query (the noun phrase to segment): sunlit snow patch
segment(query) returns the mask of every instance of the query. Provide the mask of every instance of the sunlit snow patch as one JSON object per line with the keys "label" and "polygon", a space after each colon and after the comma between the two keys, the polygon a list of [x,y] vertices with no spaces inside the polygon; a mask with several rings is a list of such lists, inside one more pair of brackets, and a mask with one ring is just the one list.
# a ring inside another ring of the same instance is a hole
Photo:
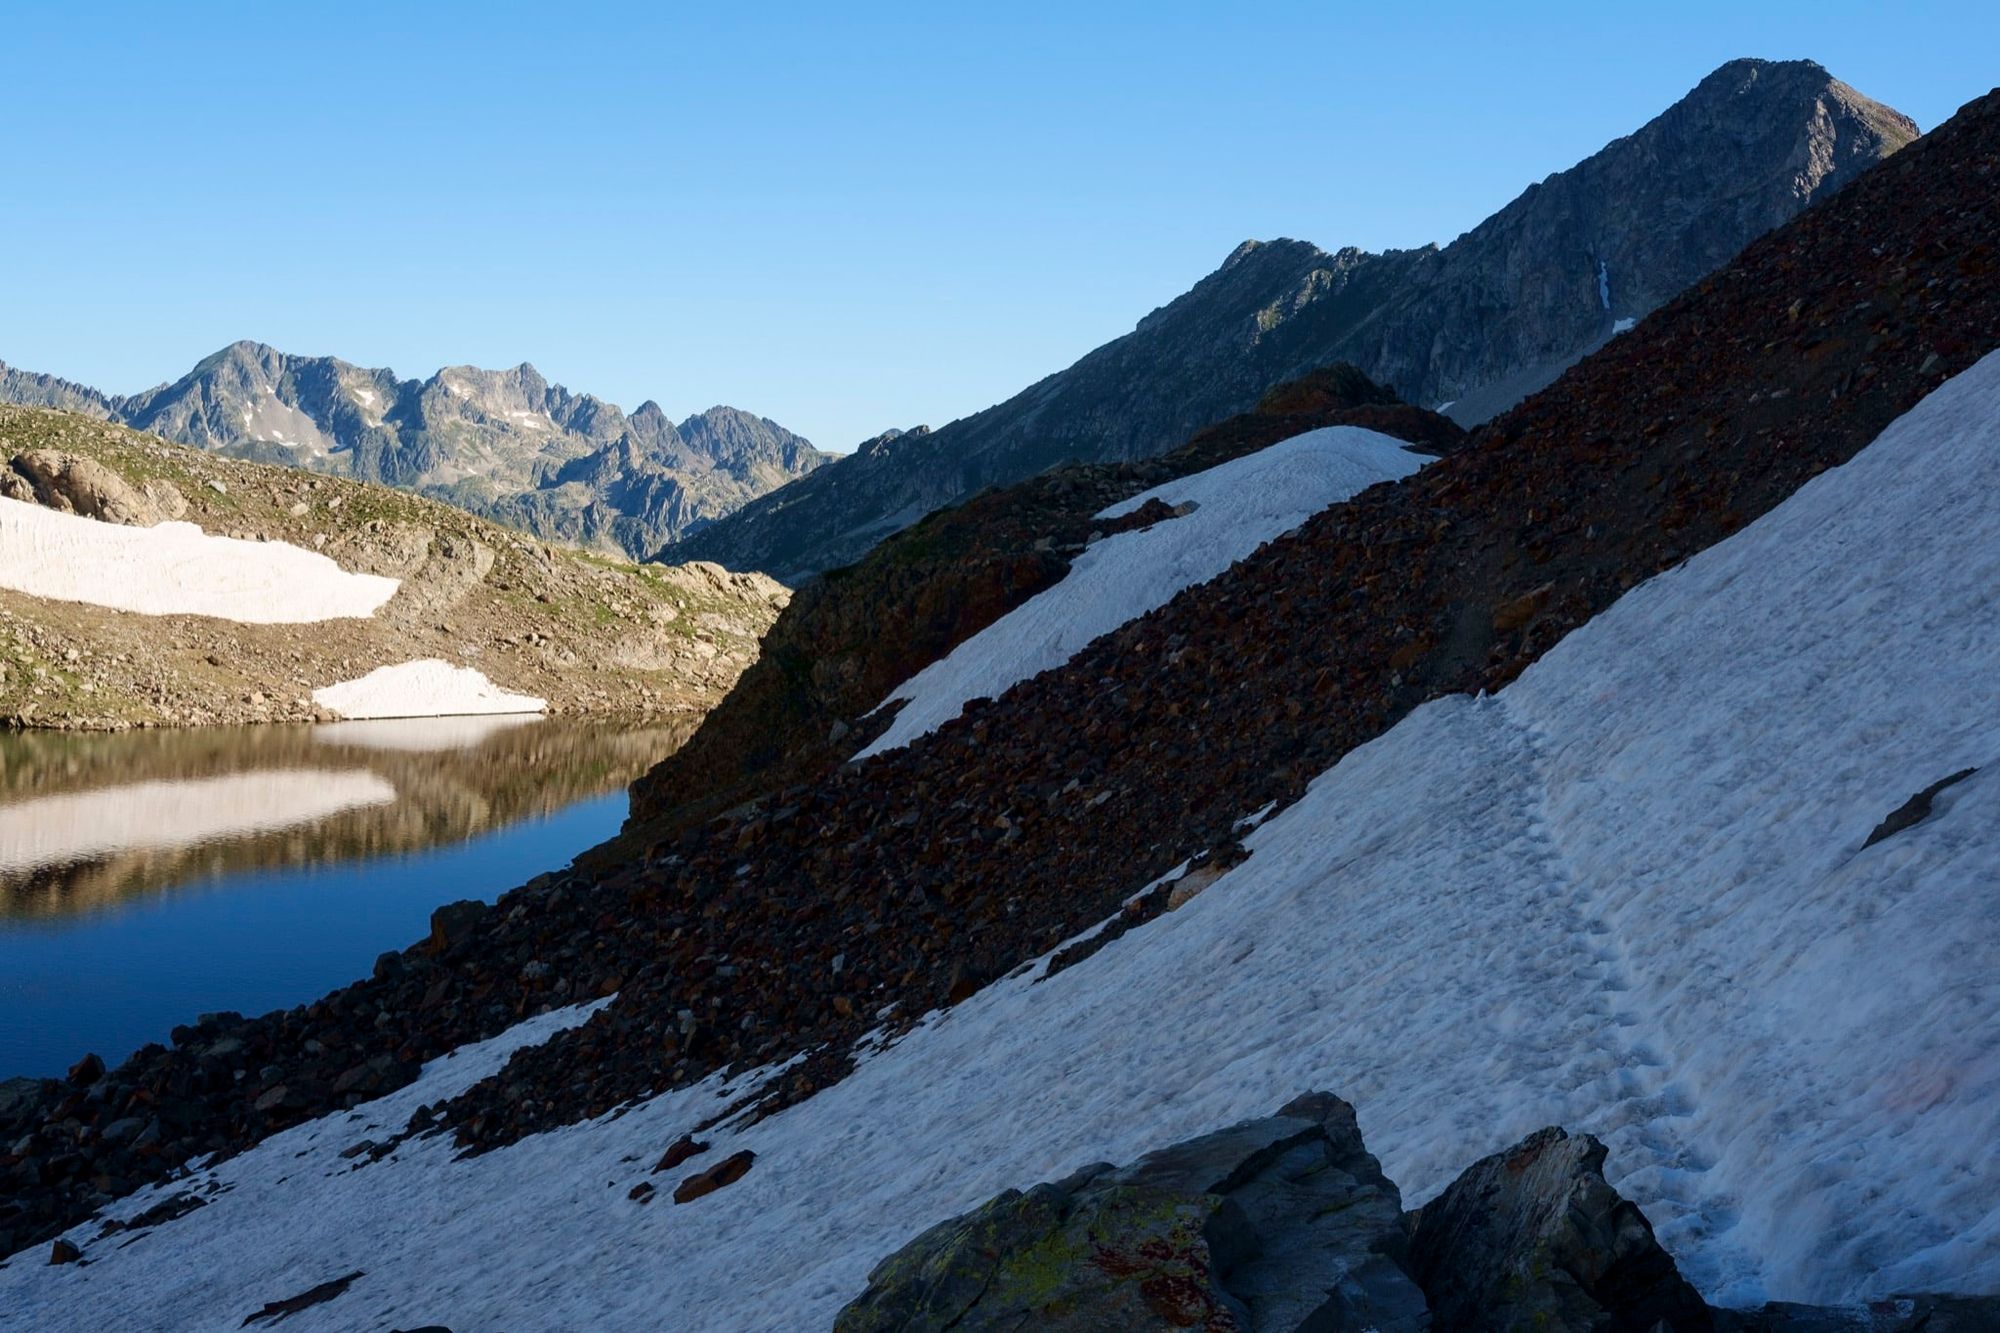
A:
{"label": "sunlit snow patch", "polygon": [[363,677],[314,690],[314,703],[347,719],[418,718],[463,715],[539,713],[547,708],[545,699],[504,691],[475,669],[455,666],[439,659],[424,659],[378,668]]}
{"label": "sunlit snow patch", "polygon": [[1151,499],[1197,506],[1187,515],[1104,539],[1079,555],[1062,581],[1012,611],[897,688],[886,701],[907,700],[887,731],[861,753],[863,757],[899,747],[955,718],[971,698],[999,696],[1011,686],[1067,661],[1091,641],[1168,602],[1183,589],[1214,578],[1267,542],[1375,483],[1410,475],[1428,461],[1391,437],[1353,426],[1312,431],[1130,498],[1096,516],[1107,520],[1135,511]]}
{"label": "sunlit snow patch", "polygon": [[192,522],[165,522],[148,528],[118,525],[0,497],[0,587],[35,596],[151,615],[197,615],[257,624],[306,623],[371,616],[397,593],[397,579],[346,572],[329,557],[285,543],[248,541],[206,534]]}

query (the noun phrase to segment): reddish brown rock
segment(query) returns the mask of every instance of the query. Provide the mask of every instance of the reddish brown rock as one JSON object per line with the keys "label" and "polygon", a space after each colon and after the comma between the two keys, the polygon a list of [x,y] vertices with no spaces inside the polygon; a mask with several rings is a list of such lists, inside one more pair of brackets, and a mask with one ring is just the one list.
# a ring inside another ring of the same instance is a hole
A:
{"label": "reddish brown rock", "polygon": [[755,1153],[746,1149],[731,1155],[707,1170],[689,1177],[676,1187],[673,1196],[675,1204],[684,1204],[708,1195],[741,1179],[750,1169],[755,1159]]}
{"label": "reddish brown rock", "polygon": [[652,1171],[656,1173],[674,1169],[693,1157],[708,1150],[709,1143],[696,1141],[691,1135],[684,1135],[668,1148]]}

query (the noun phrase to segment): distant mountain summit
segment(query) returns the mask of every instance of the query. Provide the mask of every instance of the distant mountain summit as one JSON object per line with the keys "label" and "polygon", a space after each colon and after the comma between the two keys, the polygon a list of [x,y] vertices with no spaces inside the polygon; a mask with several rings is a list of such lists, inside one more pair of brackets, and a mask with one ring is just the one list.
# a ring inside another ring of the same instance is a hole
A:
{"label": "distant mountain summit", "polygon": [[1162,453],[1202,427],[1251,408],[1266,390],[1319,366],[1346,361],[1409,401],[1475,424],[1550,382],[1569,365],[1734,256],[1742,247],[1917,137],[1915,123],[1837,80],[1816,63],[1739,60],[1722,66],[1662,115],[1567,171],[1551,175],[1452,244],[1377,254],[1351,248],[1330,252],[1298,239],[1243,243],[1192,290],[1142,319],[1134,330],[996,406],[926,434],[880,441],[681,541],[667,558],[702,558],[790,577],[849,563],[886,535],[987,485],[1012,483],[1063,461],[1120,461]]}
{"label": "distant mountain summit", "polygon": [[676,425],[651,401],[628,416],[611,403],[552,384],[526,362],[507,371],[448,366],[425,380],[399,380],[390,370],[362,368],[332,357],[297,357],[256,342],[241,341],[206,357],[181,379],[129,397],[111,397],[80,385],[0,365],[0,400],[83,412],[232,457],[339,474],[427,494],[541,536],[640,556],[811,470],[827,459],[806,440],[767,419],[718,406]]}

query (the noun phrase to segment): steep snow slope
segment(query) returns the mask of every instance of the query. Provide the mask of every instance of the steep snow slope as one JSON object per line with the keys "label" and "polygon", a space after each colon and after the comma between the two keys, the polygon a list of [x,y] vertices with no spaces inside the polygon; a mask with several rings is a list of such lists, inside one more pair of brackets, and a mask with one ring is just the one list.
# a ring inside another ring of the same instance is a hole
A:
{"label": "steep snow slope", "polygon": [[[1550,1122],[1605,1135],[1613,1180],[1657,1220],[1664,1242],[1712,1299],[1832,1299],[1912,1288],[2000,1291],[2000,1184],[1988,1148],[2000,1135],[2000,916],[2000,715],[1991,707],[2000,629],[2000,353],[1936,392],[1849,465],[1825,474],[1738,536],[1634,591],[1494,698],[1440,700],[1349,756],[1247,838],[1253,856],[1197,898],[1045,981],[1018,975],[933,1018],[825,1093],[750,1127],[709,1130],[712,1150],[671,1174],[647,1175],[660,1150],[724,1100],[714,1081],[461,1163],[435,1138],[360,1167],[336,1154],[469,1080],[447,1060],[392,1099],[295,1130],[198,1177],[232,1188],[127,1248],[77,1227],[91,1265],[52,1268],[27,1255],[0,1269],[0,1307],[33,1328],[233,1327],[266,1302],[360,1269],[346,1295],[289,1319],[293,1330],[402,1326],[597,1328],[822,1328],[876,1260],[924,1226],[995,1193],[1214,1128],[1315,1086],[1339,1089],[1410,1202],[1423,1201],[1468,1162]],[[626,1197],[648,1179],[661,1189],[743,1147],[758,1155],[744,1180],[687,1206]],[[1930,819],[1863,850],[1870,829],[1913,792],[1973,764],[1983,771],[1942,793]],[[534,1039],[566,1015],[537,1020],[502,1043]],[[162,1197],[150,1190],[117,1205],[127,1217]]]}
{"label": "steep snow slope", "polygon": [[346,572],[329,557],[281,542],[254,542],[206,534],[192,523],[169,522],[150,527],[119,526],[10,499],[0,499],[0,586],[36,596],[152,615],[199,615],[255,624],[293,624],[372,615],[395,596],[397,579]]}
{"label": "steep snow slope", "polygon": [[1172,507],[1191,502],[1197,508],[1183,517],[1105,538],[1080,555],[1062,581],[1025,603],[904,683],[883,702],[907,701],[886,732],[860,753],[861,758],[901,746],[958,716],[968,700],[998,696],[1015,683],[1062,664],[1092,640],[1165,603],[1185,588],[1214,578],[1264,544],[1368,486],[1414,473],[1427,460],[1394,438],[1357,427],[1341,426],[1311,431],[1199,473],[1154,488],[1104,510],[1098,518],[1117,518],[1157,499]]}

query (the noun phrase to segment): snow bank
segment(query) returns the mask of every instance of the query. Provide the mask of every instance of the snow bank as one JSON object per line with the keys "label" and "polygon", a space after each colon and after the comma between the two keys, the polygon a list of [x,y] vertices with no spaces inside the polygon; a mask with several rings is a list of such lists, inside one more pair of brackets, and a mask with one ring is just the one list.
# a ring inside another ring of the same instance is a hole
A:
{"label": "snow bank", "polygon": [[[1632,592],[1494,698],[1440,700],[1348,757],[1246,839],[1254,854],[1187,905],[1039,984],[1028,971],[938,1015],[819,1096],[754,1125],[707,1130],[712,1149],[671,1174],[648,1175],[661,1150],[728,1099],[718,1080],[462,1162],[440,1138],[359,1168],[337,1153],[468,1081],[447,1060],[395,1097],[305,1126],[196,1178],[120,1202],[120,1217],[211,1179],[226,1187],[206,1207],[126,1246],[74,1229],[92,1264],[48,1267],[40,1249],[0,1268],[0,1306],[39,1330],[234,1326],[265,1303],[360,1268],[348,1294],[290,1318],[288,1331],[402,1327],[654,1328],[824,1328],[881,1257],[929,1225],[994,1194],[1261,1114],[1310,1087],[1353,1099],[1371,1147],[1414,1205],[1475,1159],[1551,1122],[1605,1136],[1612,1179],[1645,1208],[1690,1276],[1711,1298],[1838,1300],[1912,1289],[2000,1291],[2000,912],[2000,712],[1991,707],[2000,636],[2000,355],[1936,392],[1868,449],[1726,543]],[[625,1197],[642,1180],[662,1191],[742,1147],[758,1155],[742,1181],[685,1207]],[[1971,764],[1983,771],[1942,794],[1930,819],[1863,851],[1868,831],[1912,792]],[[492,1068],[494,1044],[460,1057]]]}
{"label": "snow bank", "polygon": [[538,713],[547,708],[545,699],[503,691],[476,669],[456,666],[439,659],[423,659],[375,669],[364,677],[314,690],[313,702],[348,719],[420,718],[462,715]]}
{"label": "snow bank", "polygon": [[352,809],[389,803],[398,796],[392,783],[368,771],[285,770],[248,773],[196,780],[146,782],[71,794],[51,796],[0,807],[0,873],[15,873],[135,850],[187,847],[312,823]]}
{"label": "snow bank", "polygon": [[998,697],[1015,684],[1064,663],[1094,639],[1165,603],[1185,588],[1212,579],[1265,543],[1299,526],[1314,514],[1378,482],[1410,475],[1426,461],[1389,436],[1354,427],[1333,427],[1306,433],[1186,478],[1165,484],[1102,511],[1099,518],[1114,518],[1136,510],[1155,497],[1170,506],[1192,501],[1198,507],[1189,515],[1099,541],[1079,556],[1061,582],[1025,603],[898,687],[884,702],[907,701],[885,734],[861,752],[861,758],[899,747],[956,717],[971,698]]}
{"label": "snow bank", "polygon": [[0,587],[30,595],[152,615],[201,615],[245,623],[289,624],[371,616],[394,596],[399,582],[393,578],[345,572],[329,557],[281,542],[255,542],[209,535],[190,522],[169,522],[146,528],[116,525],[0,497]]}

